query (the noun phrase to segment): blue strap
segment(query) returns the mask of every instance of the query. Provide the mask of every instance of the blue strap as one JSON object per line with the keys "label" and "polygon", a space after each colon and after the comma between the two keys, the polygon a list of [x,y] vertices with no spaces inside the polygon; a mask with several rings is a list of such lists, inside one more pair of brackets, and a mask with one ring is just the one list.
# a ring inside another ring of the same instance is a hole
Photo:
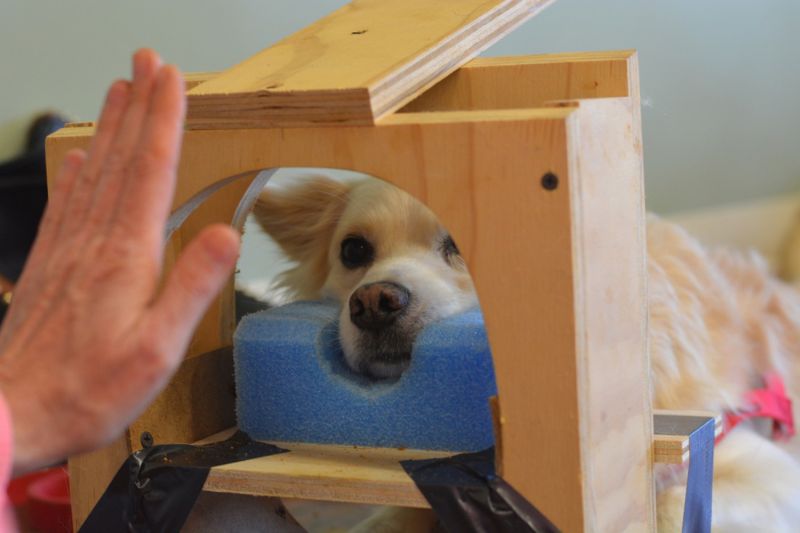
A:
{"label": "blue strap", "polygon": [[682,533],[709,533],[711,529],[713,464],[715,439],[715,418],[709,418],[706,422],[692,432],[689,437],[690,449],[690,455],[683,521]]}

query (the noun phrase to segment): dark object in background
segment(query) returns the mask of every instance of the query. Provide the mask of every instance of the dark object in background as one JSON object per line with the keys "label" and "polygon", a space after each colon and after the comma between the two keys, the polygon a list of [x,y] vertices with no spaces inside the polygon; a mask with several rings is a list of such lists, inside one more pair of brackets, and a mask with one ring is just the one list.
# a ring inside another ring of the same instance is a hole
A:
{"label": "dark object in background", "polygon": [[240,290],[235,290],[235,306],[236,324],[238,324],[245,315],[271,308],[270,304],[254,297]]}
{"label": "dark object in background", "polygon": [[37,232],[38,227],[47,199],[45,152],[45,137],[64,126],[66,120],[58,115],[47,113],[36,118],[29,129],[24,152],[13,160],[0,164],[0,275],[12,281],[17,281]]}
{"label": "dark object in background", "polygon": [[[38,227],[47,199],[45,152],[45,138],[51,133],[63,127],[66,122],[64,118],[54,113],[45,113],[36,118],[29,128],[25,147],[23,153],[17,157],[0,165],[0,276],[11,282],[15,282],[19,276],[36,235]],[[0,300],[0,322],[5,312],[6,302]]]}
{"label": "dark object in background", "polygon": [[[36,118],[29,128],[25,147],[23,153],[17,157],[0,165],[0,277],[5,281],[4,285],[9,285],[19,278],[32,245],[37,233],[39,223],[47,201],[45,150],[45,140],[48,135],[64,126],[66,122],[64,118],[54,113],[45,113]],[[8,302],[5,297],[0,299],[0,323],[4,317]],[[8,288],[4,286],[2,292],[6,292]]]}

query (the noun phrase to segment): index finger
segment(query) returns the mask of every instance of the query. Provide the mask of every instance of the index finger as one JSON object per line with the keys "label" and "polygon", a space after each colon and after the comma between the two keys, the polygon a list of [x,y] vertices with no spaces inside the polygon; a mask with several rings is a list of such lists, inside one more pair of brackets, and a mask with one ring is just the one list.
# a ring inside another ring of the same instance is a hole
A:
{"label": "index finger", "polygon": [[183,131],[183,123],[185,111],[184,83],[179,71],[175,66],[167,65],[160,68],[154,84],[140,138],[131,158],[131,170],[133,174],[129,176],[125,194],[120,207],[135,227],[141,227],[153,232],[150,236],[157,239],[160,245],[163,238],[164,225],[170,210],[174,193]]}

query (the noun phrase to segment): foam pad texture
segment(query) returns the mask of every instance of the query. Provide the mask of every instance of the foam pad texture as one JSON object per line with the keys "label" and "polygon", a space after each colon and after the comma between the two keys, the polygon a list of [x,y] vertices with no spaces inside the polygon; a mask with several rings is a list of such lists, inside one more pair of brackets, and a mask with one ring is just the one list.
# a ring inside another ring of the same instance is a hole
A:
{"label": "foam pad texture", "polygon": [[235,333],[234,349],[239,427],[254,439],[458,451],[476,451],[492,446],[494,442],[488,398],[497,393],[491,357],[482,317],[478,310],[471,310],[428,326],[417,336],[409,368],[394,382],[374,381],[355,373],[346,366],[338,340],[338,304],[331,302],[299,302],[245,316]]}

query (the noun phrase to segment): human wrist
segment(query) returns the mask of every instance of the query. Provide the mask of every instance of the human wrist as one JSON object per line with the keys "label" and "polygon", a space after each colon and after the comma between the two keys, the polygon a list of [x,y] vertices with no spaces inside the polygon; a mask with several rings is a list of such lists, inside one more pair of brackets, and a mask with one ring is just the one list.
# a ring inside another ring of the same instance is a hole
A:
{"label": "human wrist", "polygon": [[6,486],[11,477],[14,470],[14,462],[16,444],[15,441],[15,434],[13,426],[13,417],[11,409],[3,390],[0,388],[0,486]]}
{"label": "human wrist", "polygon": [[52,434],[47,437],[41,434],[43,429],[49,427],[48,423],[41,415],[41,411],[38,407],[36,398],[26,393],[24,389],[0,381],[0,412],[0,447],[0,454],[8,454],[12,459],[13,476],[17,476],[54,463],[60,459],[57,454],[52,451],[56,446],[57,440]]}

